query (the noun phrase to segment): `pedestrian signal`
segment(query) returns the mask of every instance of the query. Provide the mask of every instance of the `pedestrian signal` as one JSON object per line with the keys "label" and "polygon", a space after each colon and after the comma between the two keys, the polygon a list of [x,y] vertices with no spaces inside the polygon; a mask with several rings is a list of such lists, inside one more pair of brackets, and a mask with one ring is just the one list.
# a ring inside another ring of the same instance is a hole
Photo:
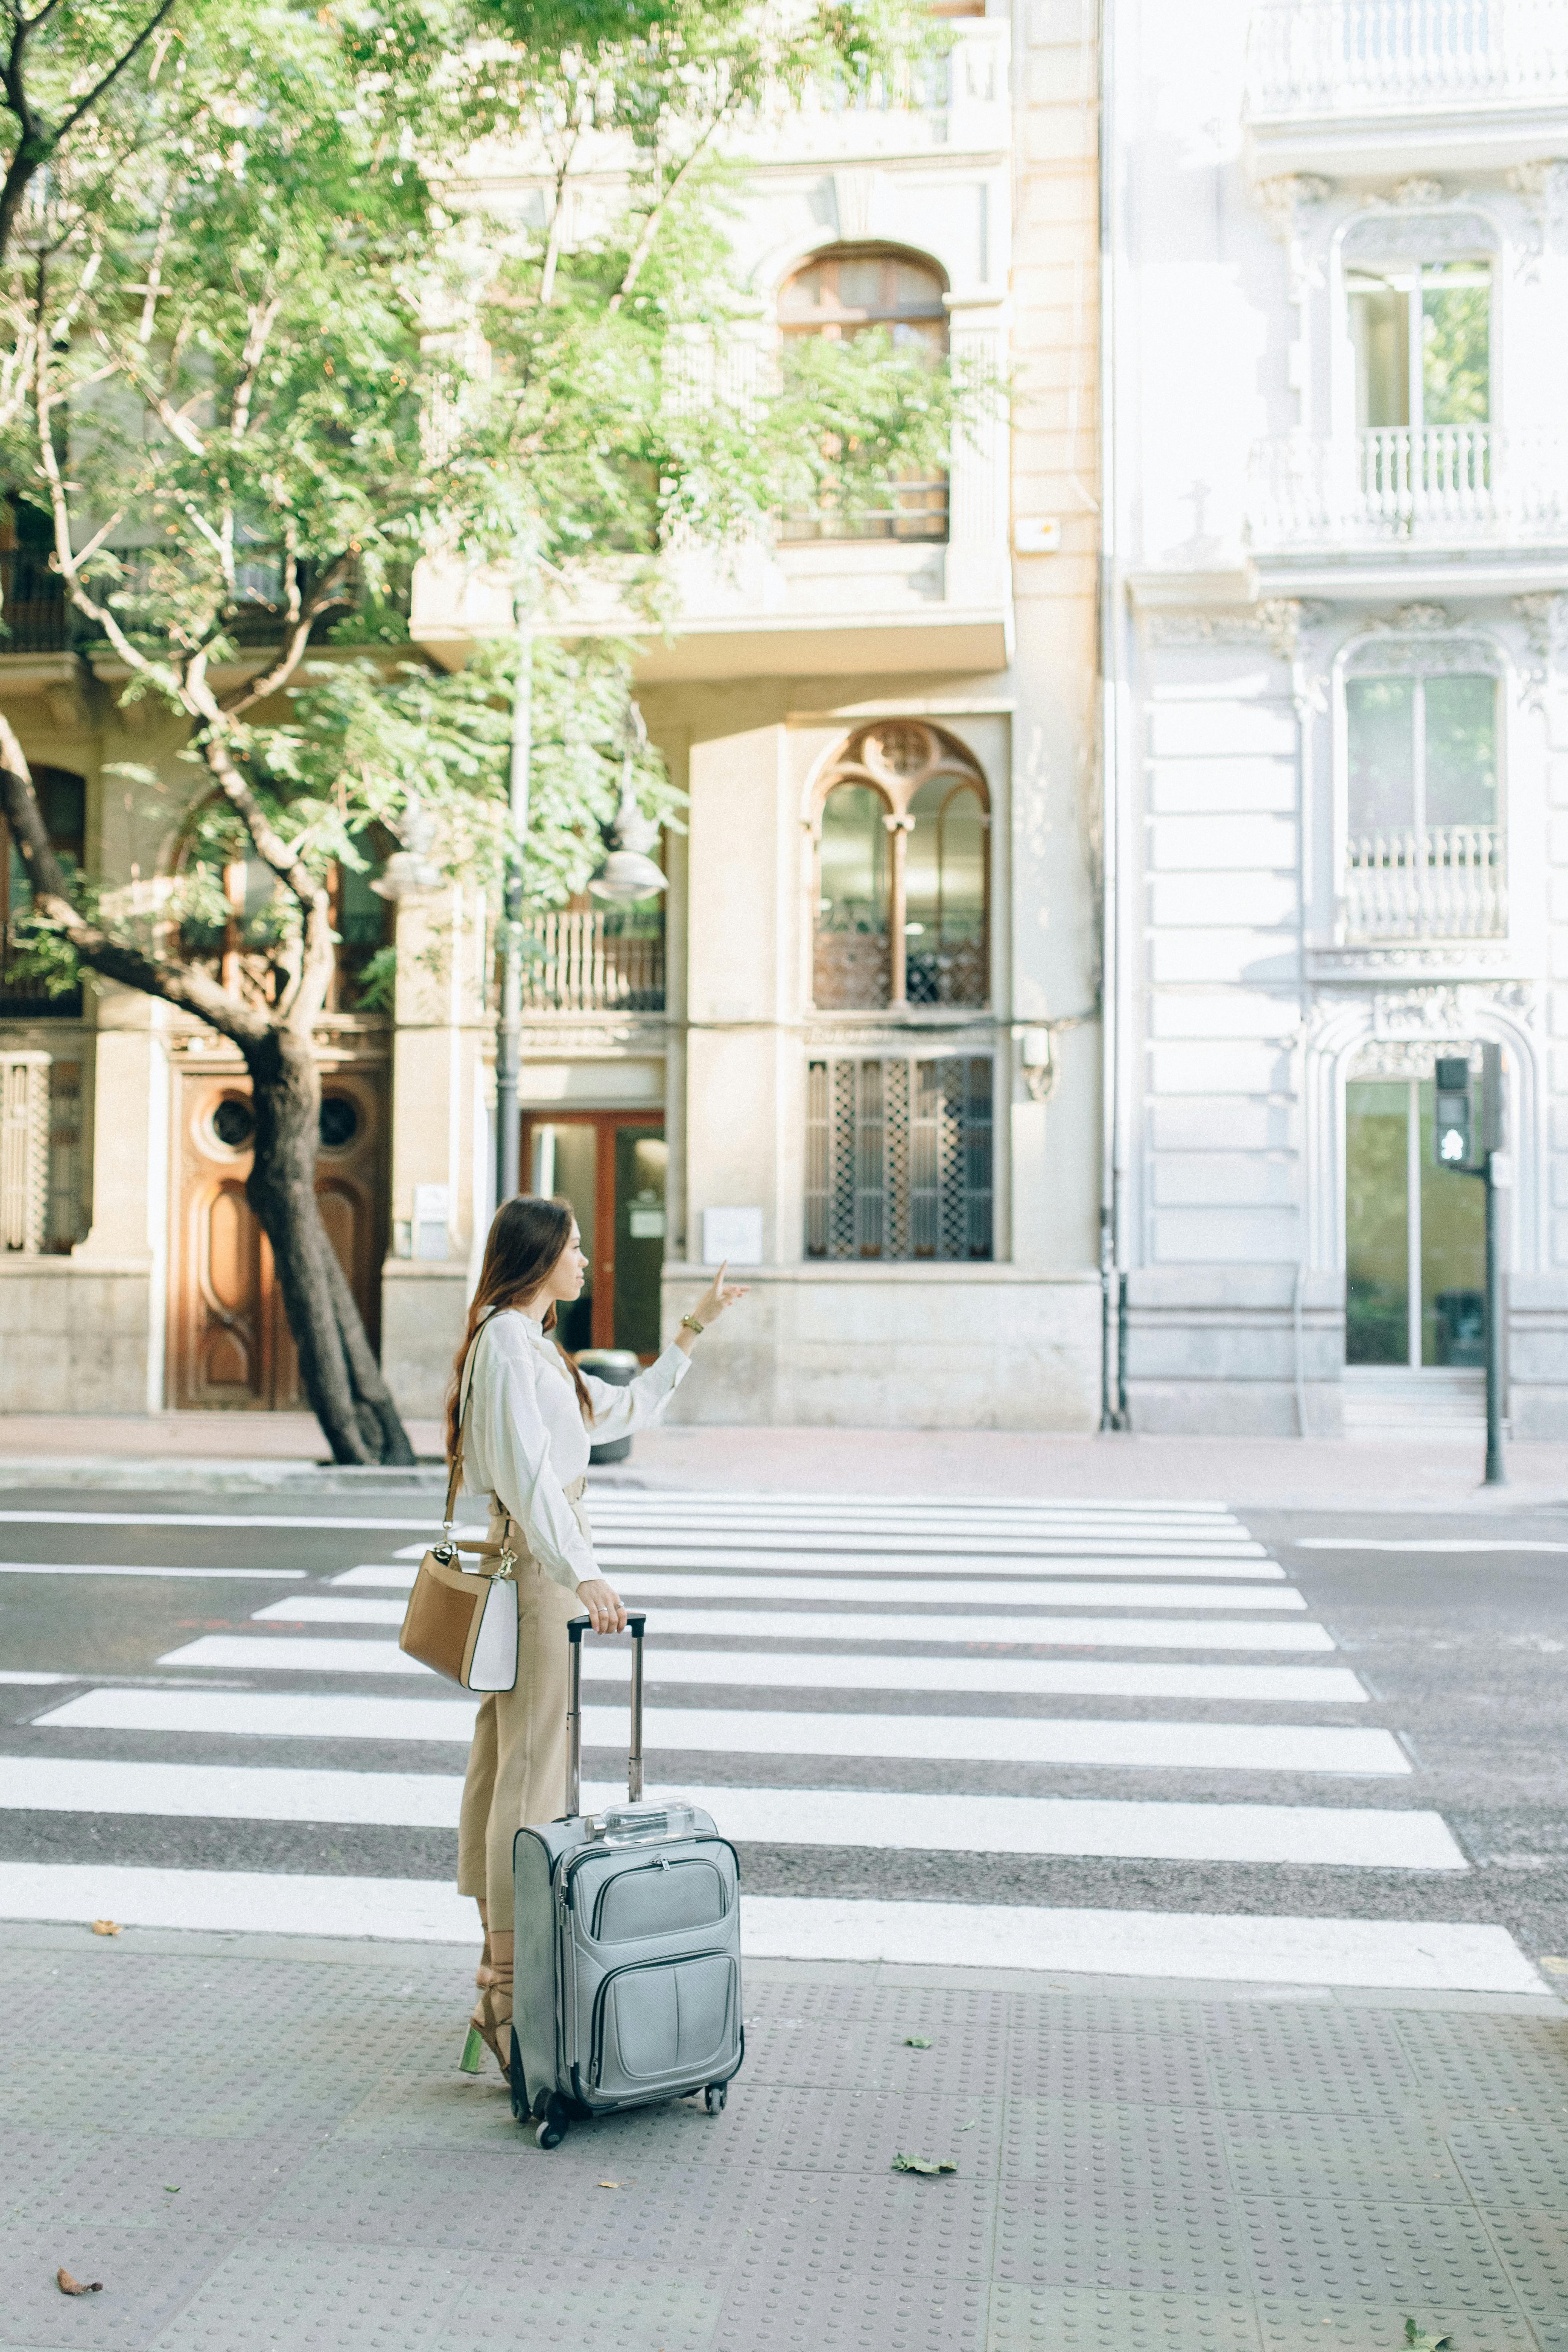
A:
{"label": "pedestrian signal", "polygon": [[1436,1066],[1436,1119],[1435,1144],[1437,1165],[1455,1169],[1468,1168],[1472,1158],[1472,1105],[1469,1065],[1466,1057],[1438,1058]]}

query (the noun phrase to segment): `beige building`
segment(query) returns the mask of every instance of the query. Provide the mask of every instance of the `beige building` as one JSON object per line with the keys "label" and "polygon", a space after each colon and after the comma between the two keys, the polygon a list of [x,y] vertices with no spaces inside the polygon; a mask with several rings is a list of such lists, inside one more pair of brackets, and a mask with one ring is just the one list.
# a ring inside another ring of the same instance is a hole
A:
{"label": "beige building", "polygon": [[[953,54],[920,104],[794,110],[755,128],[740,239],[757,304],[754,339],[851,331],[864,321],[987,359],[1012,379],[1013,414],[957,439],[944,477],[900,486],[893,515],[786,517],[776,537],[711,557],[678,554],[682,625],[645,646],[637,692],[648,729],[689,797],[685,832],[667,838],[664,900],[625,909],[585,904],[538,920],[528,971],[521,1097],[523,1184],[573,1198],[595,1265],[568,1341],[650,1352],[721,1255],[755,1286],[754,1309],[695,1409],[710,1420],[1089,1428],[1100,1415],[1100,1344],[1097,825],[1096,57],[1088,0],[955,14]],[[0,1257],[0,1404],[14,1410],[281,1404],[293,1395],[289,1349],[243,1191],[249,1119],[237,1058],[176,1014],[124,994],[49,1008],[0,992],[0,1066],[6,1116]],[[323,1022],[322,1200],[406,1413],[435,1410],[494,1194],[492,910],[458,890],[374,899],[362,888],[346,906],[340,1005]],[[54,829],[134,887],[181,854],[174,736],[133,735],[106,666],[76,651],[17,548],[5,583],[18,649],[0,656],[0,693],[45,781]],[[444,663],[499,616],[482,590],[416,578],[413,633]],[[391,1012],[355,1010],[355,957],[395,934],[399,971]],[[129,758],[169,774],[168,805],[146,809],[109,769]]]}

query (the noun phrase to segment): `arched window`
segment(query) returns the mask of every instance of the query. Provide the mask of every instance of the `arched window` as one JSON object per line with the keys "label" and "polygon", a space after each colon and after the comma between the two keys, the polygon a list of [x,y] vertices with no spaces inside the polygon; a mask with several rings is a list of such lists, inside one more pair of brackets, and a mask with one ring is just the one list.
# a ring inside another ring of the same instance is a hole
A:
{"label": "arched window", "polygon": [[[877,331],[886,333],[896,348],[925,350],[935,362],[948,351],[948,321],[942,277],[933,263],[893,247],[843,245],[816,257],[789,277],[779,292],[778,318],[784,342],[813,337],[837,341]],[[948,486],[945,475],[928,478],[900,478],[853,511],[826,501],[789,511],[783,521],[785,540],[855,540],[945,542],[948,535]]]}
{"label": "arched window", "polygon": [[983,1006],[988,997],[988,799],[984,777],[970,754],[939,729],[899,719],[858,731],[830,765],[819,787],[813,1001],[820,1009],[902,1010],[910,1005]]}

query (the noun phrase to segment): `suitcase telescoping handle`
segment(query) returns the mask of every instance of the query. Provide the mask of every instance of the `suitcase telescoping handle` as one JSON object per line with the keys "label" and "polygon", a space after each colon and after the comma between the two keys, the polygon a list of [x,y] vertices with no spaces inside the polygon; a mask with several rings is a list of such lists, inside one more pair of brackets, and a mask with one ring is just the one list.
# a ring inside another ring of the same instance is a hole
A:
{"label": "suitcase telescoping handle", "polygon": [[[591,1619],[585,1613],[568,1621],[570,1678],[567,1720],[568,1748],[565,1809],[567,1817],[575,1818],[581,1811],[581,1664],[583,1634],[591,1629]],[[627,1624],[632,1636],[631,1711],[627,1779],[628,1801],[638,1803],[643,1797],[643,1753],[644,1640],[646,1612],[627,1611]]]}

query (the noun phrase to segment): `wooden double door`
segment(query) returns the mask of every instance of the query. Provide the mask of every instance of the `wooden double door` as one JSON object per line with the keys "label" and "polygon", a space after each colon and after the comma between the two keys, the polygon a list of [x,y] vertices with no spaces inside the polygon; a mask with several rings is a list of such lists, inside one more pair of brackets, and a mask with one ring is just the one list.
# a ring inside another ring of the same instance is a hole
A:
{"label": "wooden double door", "polygon": [[574,1211],[590,1265],[584,1295],[559,1318],[561,1345],[574,1354],[591,1347],[626,1349],[650,1361],[660,1347],[660,1289],[665,1252],[667,1150],[662,1111],[550,1112],[526,1113],[522,1122],[521,1165],[529,1192],[567,1199]]}
{"label": "wooden double door", "polygon": [[[240,1074],[184,1074],[179,1119],[179,1205],[171,1310],[171,1403],[178,1408],[289,1409],[300,1402],[296,1353],[283,1308],[270,1247],[245,1195],[251,1167],[254,1122],[248,1079]],[[316,1190],[323,1223],[353,1291],[373,1347],[379,1346],[380,1274],[386,1245],[386,1092],[384,1072],[371,1069],[332,1073],[323,1084]]]}

